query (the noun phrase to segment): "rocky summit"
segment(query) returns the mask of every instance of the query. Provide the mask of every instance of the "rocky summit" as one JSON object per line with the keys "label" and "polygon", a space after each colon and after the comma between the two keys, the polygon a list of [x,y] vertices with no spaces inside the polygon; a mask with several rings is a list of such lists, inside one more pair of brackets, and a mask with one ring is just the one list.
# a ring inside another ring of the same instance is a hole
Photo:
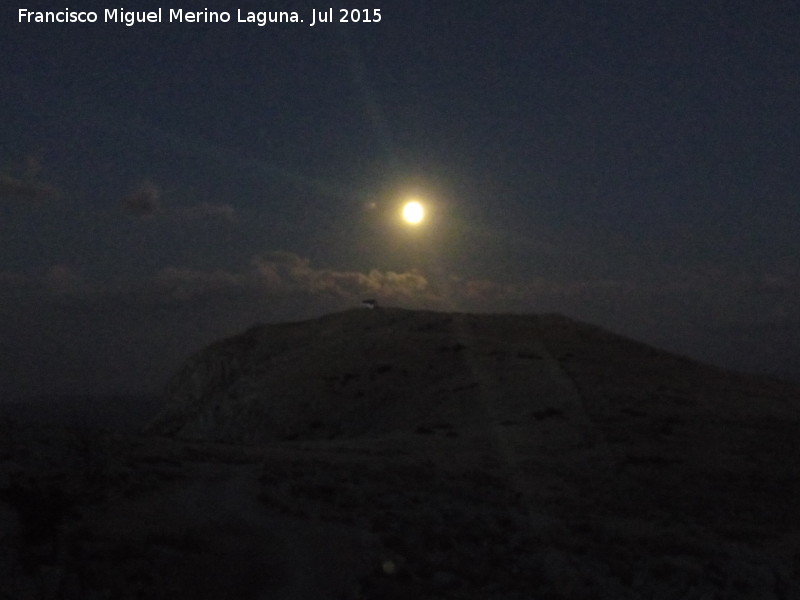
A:
{"label": "rocky summit", "polygon": [[149,430],[182,439],[235,442],[348,438],[433,429],[445,423],[456,431],[508,426],[537,427],[543,421],[568,422],[571,433],[594,437],[621,420],[636,424],[639,413],[671,422],[719,412],[730,418],[761,414],[779,415],[797,408],[778,397],[793,387],[763,379],[745,377],[683,358],[559,315],[505,315],[445,313],[384,308],[372,310],[357,309],[302,322],[255,326],[240,334],[215,343],[191,357],[167,386],[165,407]]}
{"label": "rocky summit", "polygon": [[[166,408],[152,426],[152,431],[185,439],[250,442],[289,439],[327,439],[400,433],[447,424],[454,428],[472,428],[513,421],[526,424],[544,413],[576,411],[574,386],[565,376],[559,362],[566,359],[566,350],[548,344],[548,337],[566,334],[609,339],[602,331],[558,317],[451,314],[383,308],[372,310],[357,309],[306,322],[256,326],[241,334],[214,344],[192,357],[168,385]],[[642,347],[632,344],[631,353]]]}
{"label": "rocky summit", "polygon": [[190,358],[168,385],[163,408],[143,434],[2,424],[0,457],[0,598],[173,598],[281,600],[611,598],[615,599],[800,598],[800,404],[800,387],[790,383],[732,373],[659,350],[560,315],[477,315],[376,308],[347,311],[304,322],[262,325],[213,344]]}

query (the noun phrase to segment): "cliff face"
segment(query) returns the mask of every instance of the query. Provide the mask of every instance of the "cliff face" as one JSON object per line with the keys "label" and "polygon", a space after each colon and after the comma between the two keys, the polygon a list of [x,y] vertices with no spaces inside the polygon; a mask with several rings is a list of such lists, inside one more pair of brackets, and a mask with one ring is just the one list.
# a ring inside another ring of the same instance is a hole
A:
{"label": "cliff face", "polygon": [[217,342],[192,357],[168,385],[165,408],[149,429],[154,432],[189,439],[254,442],[282,439],[322,439],[376,435],[438,428],[456,430],[509,424],[535,424],[543,420],[570,420],[569,428],[550,427],[547,433],[576,443],[597,435],[597,429],[618,428],[639,413],[666,422],[677,417],[684,421],[720,410],[744,417],[755,411],[775,415],[791,409],[777,398],[792,393],[782,384],[735,375],[666,353],[559,315],[482,315],[382,309],[356,309],[305,322],[256,326],[237,336]]}

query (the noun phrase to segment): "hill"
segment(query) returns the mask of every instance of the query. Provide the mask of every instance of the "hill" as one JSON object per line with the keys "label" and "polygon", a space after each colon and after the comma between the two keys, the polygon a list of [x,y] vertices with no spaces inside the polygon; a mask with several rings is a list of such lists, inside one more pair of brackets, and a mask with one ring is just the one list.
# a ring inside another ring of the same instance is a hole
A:
{"label": "hill", "polygon": [[603,598],[624,599],[718,598],[786,600],[800,597],[800,424],[800,388],[789,383],[735,374],[676,356],[559,315],[473,315],[382,309],[349,311],[304,322],[257,326],[206,348],[191,358],[169,384],[167,402],[146,433],[140,435],[0,425],[0,597],[87,598],[354,600],[445,599],[492,600]]}
{"label": "hill", "polygon": [[735,374],[662,351],[560,315],[505,315],[442,313],[387,308],[374,310],[351,310],[304,322],[254,326],[242,334],[214,343],[191,358],[167,386],[165,409],[151,426],[153,432],[188,439],[253,442],[287,439],[334,439],[413,431],[445,424],[454,430],[513,425],[531,427],[546,419],[569,423],[570,430],[592,436],[597,428],[639,429],[644,422],[687,423],[714,415],[733,420],[796,417],[796,385]]}

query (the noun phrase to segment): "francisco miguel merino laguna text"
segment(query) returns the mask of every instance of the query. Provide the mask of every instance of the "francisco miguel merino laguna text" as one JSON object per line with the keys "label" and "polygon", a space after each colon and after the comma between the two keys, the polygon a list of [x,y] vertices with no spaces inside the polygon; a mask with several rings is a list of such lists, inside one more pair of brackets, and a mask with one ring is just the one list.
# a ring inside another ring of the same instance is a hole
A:
{"label": "francisco miguel merino laguna text", "polygon": [[[74,11],[67,8],[61,11],[37,11],[20,8],[18,12],[18,23],[95,23],[100,19],[96,11]],[[381,9],[339,9],[335,15],[333,7],[323,10],[311,9],[310,26],[335,22],[344,23],[377,23],[381,21]],[[255,24],[262,27],[270,23],[301,23],[305,22],[296,11],[244,11],[237,9],[235,22]],[[163,9],[159,8],[152,11],[129,11],[122,8],[103,10],[103,22],[123,23],[127,26],[132,26],[138,23],[163,23]],[[190,11],[182,9],[169,9],[167,13],[168,22],[195,23],[227,23],[233,20],[229,11],[212,11],[205,9],[198,11]]]}

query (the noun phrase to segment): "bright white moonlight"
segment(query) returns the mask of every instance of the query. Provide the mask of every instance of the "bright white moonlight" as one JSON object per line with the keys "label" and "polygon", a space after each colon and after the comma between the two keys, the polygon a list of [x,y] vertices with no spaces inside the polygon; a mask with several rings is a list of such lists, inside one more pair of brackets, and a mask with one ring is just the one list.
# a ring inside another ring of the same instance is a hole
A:
{"label": "bright white moonlight", "polygon": [[425,210],[422,204],[417,201],[408,201],[403,207],[402,211],[403,219],[408,223],[414,225],[421,223],[425,215]]}

